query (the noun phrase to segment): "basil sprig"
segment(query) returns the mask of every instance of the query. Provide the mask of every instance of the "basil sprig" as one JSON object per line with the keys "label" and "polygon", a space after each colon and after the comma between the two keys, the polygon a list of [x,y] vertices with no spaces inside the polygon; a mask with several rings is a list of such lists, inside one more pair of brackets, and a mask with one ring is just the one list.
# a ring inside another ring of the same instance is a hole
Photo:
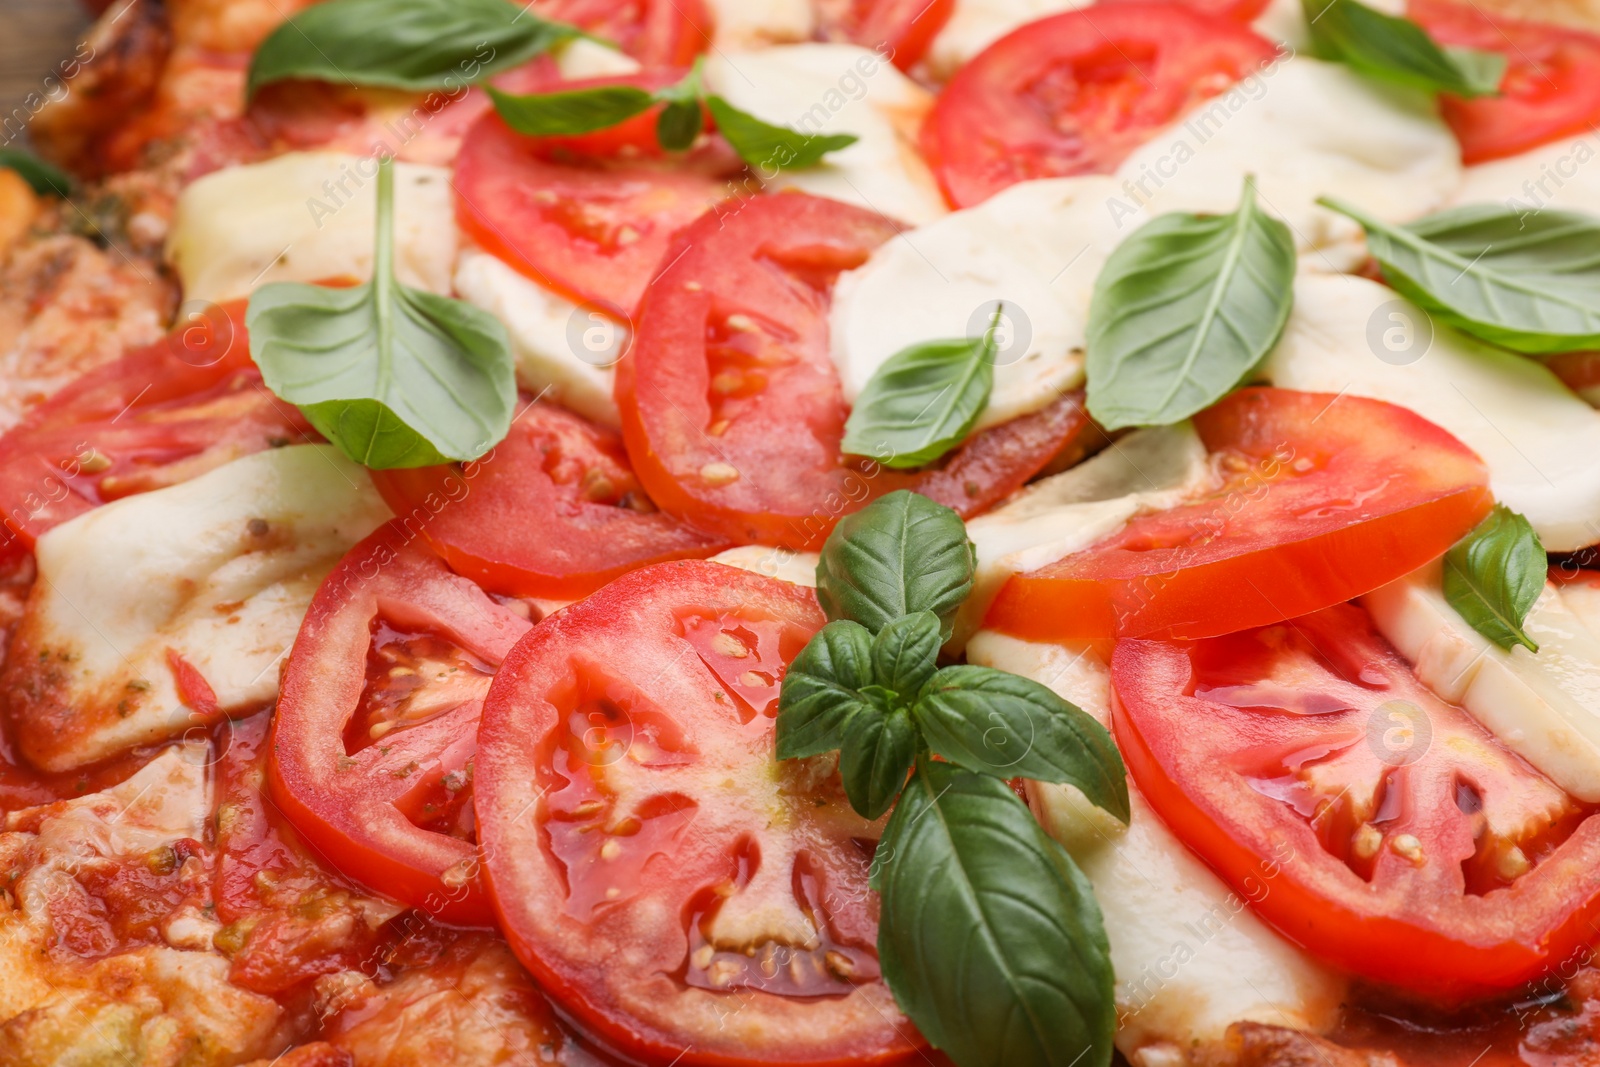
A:
{"label": "basil sprig", "polygon": [[1341,62],[1367,76],[1398,83],[1429,92],[1445,92],[1465,98],[1497,95],[1507,65],[1500,53],[1439,46],[1415,21],[1385,14],[1354,0],[1301,0],[1315,51],[1324,59]]}
{"label": "basil sprig", "polygon": [[892,355],[870,378],[849,415],[841,447],[846,454],[877,457],[886,466],[899,469],[919,467],[936,460],[961,443],[982,415],[993,389],[996,334],[1003,312],[998,307],[988,329],[978,338],[928,341],[912,345]]}
{"label": "basil sprig", "polygon": [[538,17],[509,0],[329,0],[296,13],[265,39],[253,56],[247,80],[247,96],[252,97],[264,85],[287,79],[307,79],[365,86],[380,86],[412,90],[456,90],[542,53],[580,34],[577,28]]}
{"label": "basil sprig", "polygon": [[895,806],[873,861],[871,884],[882,895],[878,947],[883,973],[903,1012],[961,1067],[1054,1067],[1069,1062],[1102,1067],[1110,1061],[1115,1020],[1112,968],[1101,914],[1086,880],[1060,845],[1048,837],[1006,782],[1014,776],[1074,785],[1092,802],[1125,821],[1130,817],[1125,768],[1108,732],[1085,713],[1031,679],[980,666],[937,666],[940,644],[973,583],[973,550],[959,515],[923,497],[899,490],[841,522],[825,545],[818,568],[818,599],[831,619],[787,669],[777,719],[777,755],[789,760],[837,750],[846,797],[861,815],[874,819]]}
{"label": "basil sprig", "polygon": [[653,92],[632,86],[607,85],[534,94],[511,94],[488,88],[498,114],[515,131],[530,136],[580,135],[616,126],[660,104],[666,104],[657,120],[656,132],[659,145],[672,152],[690,148],[704,128],[705,110],[709,110],[722,136],[747,164],[773,170],[806,168],[817,164],[825,154],[853,145],[858,138],[850,134],[814,135],[768,123],[738,109],[719,96],[705,92],[702,76],[702,61],[698,61],[681,81]]}
{"label": "basil sprig", "polygon": [[1384,223],[1358,208],[1330,197],[1318,202],[1353,219],[1365,229],[1369,250],[1391,286],[1427,311],[1471,335],[1523,354],[1544,354],[1600,348],[1600,218],[1578,212],[1547,210],[1531,214],[1496,205],[1469,205],[1450,209],[1400,227]]}
{"label": "basil sprig", "polygon": [[0,168],[12,169],[28,184],[36,195],[55,195],[64,199],[70,197],[73,190],[73,180],[67,173],[27,152],[10,148],[0,148]]}
{"label": "basil sprig", "polygon": [[1277,343],[1291,312],[1296,258],[1294,240],[1288,226],[1259,209],[1253,178],[1247,178],[1238,209],[1229,215],[1164,214],[1139,228],[1111,254],[1096,280],[1087,326],[1087,407],[1106,429],[1174,424],[1211,405],[1237,385]]}
{"label": "basil sprig", "polygon": [[1443,564],[1443,591],[1448,602],[1474,629],[1506,651],[1519,644],[1535,654],[1540,649],[1523,628],[1528,614],[1545,586],[1548,561],[1539,538],[1525,517],[1498,504],[1488,518],[1446,553]]}
{"label": "basil sprig", "polygon": [[422,466],[478,458],[501,440],[509,430],[516,394],[509,338],[501,322],[469,304],[400,284],[393,273],[393,161],[384,158],[378,172],[375,250],[372,281],[355,287],[333,288],[293,283],[271,283],[252,294],[246,313],[251,352],[270,391],[299,408],[319,431],[354,461],[375,469]]}

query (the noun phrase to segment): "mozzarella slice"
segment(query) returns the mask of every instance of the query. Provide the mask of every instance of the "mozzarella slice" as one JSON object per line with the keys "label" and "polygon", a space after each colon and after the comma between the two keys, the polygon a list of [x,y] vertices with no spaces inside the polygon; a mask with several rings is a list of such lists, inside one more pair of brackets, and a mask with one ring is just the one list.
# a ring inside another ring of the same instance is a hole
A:
{"label": "mozzarella slice", "polygon": [[1568,138],[1538,147],[1520,155],[1467,167],[1455,200],[1458,204],[1502,204],[1514,211],[1532,214],[1545,209],[1558,209],[1600,214],[1600,167],[1590,165],[1600,154],[1600,135]]}
{"label": "mozzarella slice", "polygon": [[[1264,37],[1287,45],[1296,53],[1309,53],[1314,51],[1304,13],[1303,0],[1273,0],[1253,24],[1254,31]],[[1392,16],[1405,16],[1406,0],[1361,0],[1366,6]]]}
{"label": "mozzarella slice", "polygon": [[615,427],[621,423],[613,397],[614,365],[627,348],[628,328],[597,309],[581,306],[524,276],[492,255],[469,248],[462,253],[455,276],[455,287],[460,297],[503,322],[511,339],[518,383],[525,390],[553,400],[594,421]]}
{"label": "mozzarella slice", "polygon": [[253,454],[180,485],[106,504],[44,534],[35,549],[39,576],[16,635],[7,681],[28,695],[17,716],[18,741],[31,762],[50,771],[65,770],[205,725],[211,717],[180,695],[170,654],[177,653],[213,691],[217,714],[239,713],[270,703],[277,693],[278,668],[321,581],[351,546],[391,516],[363,471],[329,445],[302,445]]}
{"label": "mozzarella slice", "polygon": [[1548,583],[1524,624],[1540,651],[1535,654],[1520,646],[1504,651],[1478,633],[1449,605],[1442,592],[1440,566],[1436,563],[1362,598],[1380,632],[1411,662],[1418,677],[1443,699],[1462,706],[1502,741],[1567,792],[1586,802],[1600,801],[1600,638],[1568,603],[1561,587]]}
{"label": "mozzarella slice", "polygon": [[934,98],[877,53],[853,45],[808,43],[740,53],[714,53],[705,66],[706,85],[736,107],[770,123],[787,126],[811,134],[853,133],[859,141],[827,156],[817,166],[790,171],[757,164],[754,171],[770,188],[799,190],[861,206],[913,224],[922,224],[946,213],[943,198],[915,143],[919,127]]}
{"label": "mozzarella slice", "polygon": [[819,560],[819,553],[797,551],[784,548],[758,545],[746,545],[730,549],[709,558],[713,561],[768,577],[811,588],[816,587],[816,570]]}
{"label": "mozzarella slice", "polygon": [[[1334,1023],[1347,983],[1274,933],[1249,910],[1248,902],[1232,891],[1172,834],[1130,782],[1131,820],[1127,827],[1094,808],[1076,788],[1028,783],[1032,805],[1047,831],[1069,851],[1091,882],[1104,917],[1117,982],[1118,1046],[1135,1064],[1188,1063],[1183,1052],[1197,1043],[1220,1040],[1235,1021],[1254,1021],[1317,1031]],[[967,647],[969,662],[1021,674],[1045,685],[1109,726],[1110,683],[1108,666],[1090,648],[1026,642],[984,630]],[[1270,893],[1276,869],[1272,857],[1263,857],[1260,894]]]}
{"label": "mozzarella slice", "polygon": [[1116,172],[1121,188],[1115,210],[1121,216],[1140,208],[1155,213],[1178,211],[1220,213],[1235,210],[1247,174],[1256,176],[1261,204],[1288,223],[1311,266],[1333,271],[1354,270],[1366,258],[1360,226],[1314,203],[1318,196],[1335,194],[1388,221],[1406,221],[1439,208],[1455,193],[1462,177],[1458,144],[1428,95],[1378,84],[1341,65],[1298,56],[1275,61],[1248,75],[1227,92],[1205,101],[1131,155]]}
{"label": "mozzarella slice", "polygon": [[1044,407],[1083,380],[1087,317],[1094,281],[1110,252],[1132,228],[1119,229],[1106,207],[1117,186],[1106,177],[1080,177],[1021,183],[982,203],[906,233],[880,247],[863,267],[840,276],[830,319],[832,352],[847,402],[853,404],[881,365],[902,348],[923,341],[979,336],[988,327],[997,301],[1005,305],[992,393],[977,427],[992,426]]}
{"label": "mozzarella slice", "polygon": [[1300,390],[1371,397],[1404,406],[1447,430],[1485,459],[1496,498],[1529,519],[1549,551],[1571,551],[1600,541],[1600,437],[1600,415],[1538,362],[1474,341],[1442,324],[1429,325],[1428,317],[1379,283],[1353,276],[1303,275],[1296,280],[1294,311],[1282,339],[1262,370],[1273,385]]}
{"label": "mozzarella slice", "polygon": [[714,49],[740,51],[760,48],[776,44],[810,40],[815,30],[815,16],[811,0],[706,0],[714,20]]}
{"label": "mozzarella slice", "polygon": [[[260,285],[281,281],[312,282],[345,278],[363,281],[371,278],[374,243],[377,161],[335,152],[302,152],[283,155],[266,162],[227,168],[196,180],[179,195],[167,248],[168,258],[179,274],[186,299],[218,302],[247,296]],[[450,171],[440,167],[395,163],[394,259],[397,278],[411,286],[448,295],[457,242]]]}
{"label": "mozzarella slice", "polygon": [[603,45],[584,37],[576,37],[565,43],[554,51],[554,58],[561,77],[568,80],[630,75],[642,70],[640,63],[620,50]]}
{"label": "mozzarella slice", "polygon": [[939,80],[947,80],[962,66],[997,40],[1023,25],[1051,15],[1088,6],[1092,0],[958,0],[953,13],[931,45],[924,61],[930,74]]}
{"label": "mozzarella slice", "polygon": [[1002,507],[968,522],[967,529],[978,559],[973,592],[959,613],[954,630],[957,642],[977,628],[992,601],[1010,576],[1045,566],[1110,537],[1139,513],[1170,507],[1218,483],[1204,447],[1189,424],[1135,431],[1081,464],[1029,486]]}

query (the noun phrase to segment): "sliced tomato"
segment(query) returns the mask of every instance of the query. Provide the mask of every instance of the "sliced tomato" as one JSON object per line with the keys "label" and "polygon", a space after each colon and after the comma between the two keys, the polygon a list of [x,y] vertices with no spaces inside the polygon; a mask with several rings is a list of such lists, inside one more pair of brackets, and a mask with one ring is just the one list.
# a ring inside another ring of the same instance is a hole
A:
{"label": "sliced tomato", "polygon": [[956,6],[955,0],[818,0],[818,31],[824,39],[848,42],[876,51],[902,70],[910,70],[922,57],[953,14]]}
{"label": "sliced tomato", "polygon": [[729,179],[743,167],[716,145],[679,160],[553,160],[550,146],[514,133],[495,114],[487,114],[469,131],[458,158],[455,182],[458,221],[479,245],[536,281],[581,303],[592,303],[620,317],[630,319],[677,231],[732,194]]}
{"label": "sliced tomato", "polygon": [[506,937],[543,989],[618,1051],[647,1062],[699,1065],[889,1063],[917,1055],[918,1045],[881,978],[876,953],[877,904],[867,889],[868,867],[881,827],[852,813],[836,774],[809,763],[773,761],[778,690],[787,664],[826,621],[809,590],[710,562],[690,561],[637,570],[537,625],[508,656],[490,692],[480,732],[476,803],[490,891]]}
{"label": "sliced tomato", "polygon": [[269,780],[273,796],[297,829],[337,869],[391,898],[447,921],[482,924],[490,917],[480,888],[471,801],[476,724],[494,669],[530,623],[448,568],[397,519],[381,528],[350,551],[319,588],[289,656],[274,719]]}
{"label": "sliced tomato", "polygon": [[687,66],[710,45],[714,25],[712,15],[704,0],[536,0],[532,7],[535,12],[547,18],[572,24],[615,43],[645,66]]}
{"label": "sliced tomato", "polygon": [[[1271,4],[1271,0],[1174,0],[1172,1],[1211,18],[1230,20],[1239,23],[1251,23],[1263,13]],[[1102,3],[1135,2],[1144,3],[1149,0],[1098,0]]]}
{"label": "sliced tomato", "polygon": [[1464,163],[1471,164],[1516,155],[1543,144],[1592,131],[1600,120],[1600,37],[1565,27],[1488,15],[1475,4],[1441,0],[1410,0],[1407,13],[1443,45],[1499,52],[1506,58],[1507,67],[1499,96],[1469,99],[1441,96],[1441,110],[1461,144]]}
{"label": "sliced tomato", "polygon": [[1113,662],[1114,732],[1136,784],[1169,827],[1272,925],[1320,959],[1367,979],[1445,1002],[1517,988],[1589,944],[1600,921],[1600,822],[1455,706],[1442,702],[1421,684],[1358,608],[1342,605],[1289,623],[1191,644],[1131,640],[1118,643]]}
{"label": "sliced tomato", "polygon": [[292,443],[320,440],[296,408],[277,399],[265,388],[250,356],[243,318],[243,300],[197,313],[163,340],[95,369],[61,389],[0,438],[0,496],[7,542],[30,550],[38,535],[107,501],[185,481],[241,456]]}
{"label": "sliced tomato", "polygon": [[1207,16],[1182,4],[1129,2],[1083,8],[1029,23],[989,46],[957,73],[940,95],[923,128],[920,144],[948,199],[955,207],[969,207],[1022,180],[1112,172],[1133,150],[1196,103],[1221,92],[1278,54],[1275,46],[1240,24]]}
{"label": "sliced tomato", "polygon": [[672,559],[703,558],[728,547],[728,543],[697,531],[656,510],[630,469],[619,437],[555,406],[531,403],[512,425],[509,435],[486,458],[468,465],[371,472],[376,486],[394,511],[421,533],[452,569],[494,592],[509,596],[576,600],[631,569]]}
{"label": "sliced tomato", "polygon": [[1135,518],[1113,537],[1046,567],[1010,578],[989,611],[985,624],[1012,634],[1039,639],[1091,639],[1117,636],[1210,637],[1310,613],[1368,592],[1438,557],[1486,515],[1492,504],[1484,464],[1454,437],[1404,408],[1370,399],[1259,387],[1239,391],[1194,419],[1223,479],[1215,491],[1181,506]]}

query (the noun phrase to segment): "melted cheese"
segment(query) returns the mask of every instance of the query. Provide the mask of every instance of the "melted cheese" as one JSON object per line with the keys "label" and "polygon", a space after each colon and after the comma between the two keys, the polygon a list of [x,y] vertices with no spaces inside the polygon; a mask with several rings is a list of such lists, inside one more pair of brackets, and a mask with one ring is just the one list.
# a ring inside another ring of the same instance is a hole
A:
{"label": "melted cheese", "polygon": [[[1272,0],[1267,8],[1255,21],[1252,28],[1263,37],[1284,43],[1298,53],[1314,53],[1304,13],[1303,0]],[[1406,0],[1361,0],[1366,6],[1390,15],[1401,16],[1405,14]]]}
{"label": "melted cheese", "polygon": [[924,61],[930,73],[940,80],[948,79],[962,66],[997,40],[1023,25],[1051,15],[1088,6],[1091,0],[957,0],[953,13],[931,45]]}
{"label": "melted cheese", "polygon": [[814,36],[815,16],[811,0],[706,0],[714,20],[714,49],[739,51],[760,48],[775,44],[805,41]]}
{"label": "melted cheese", "polygon": [[1366,257],[1360,226],[1314,203],[1319,196],[1333,193],[1388,221],[1407,221],[1445,205],[1462,180],[1458,144],[1428,95],[1377,83],[1341,65],[1298,56],[1268,63],[1223,94],[1205,101],[1132,154],[1116,172],[1121,188],[1117,215],[1130,217],[1132,210],[1225,213],[1236,208],[1246,175],[1256,175],[1262,206],[1288,223],[1310,267],[1334,271],[1354,270]]}
{"label": "melted cheese", "polygon": [[1566,138],[1538,147],[1520,155],[1479,164],[1467,168],[1454,202],[1460,204],[1500,204],[1520,213],[1534,213],[1548,208],[1600,214],[1600,135]]}
{"label": "melted cheese", "polygon": [[642,68],[638,61],[619,50],[579,36],[567,42],[554,51],[554,57],[561,78],[571,80],[630,75],[639,72]]}
{"label": "melted cheese", "polygon": [[1300,390],[1371,397],[1404,406],[1449,431],[1486,461],[1496,498],[1529,519],[1549,551],[1571,551],[1600,541],[1600,436],[1600,415],[1537,362],[1475,341],[1443,325],[1433,325],[1431,347],[1422,336],[1408,333],[1402,350],[1392,352],[1384,340],[1391,330],[1427,329],[1428,318],[1380,284],[1357,277],[1303,274],[1296,282],[1294,311],[1280,343],[1263,368],[1273,385]]}
{"label": "melted cheese", "polygon": [[906,233],[878,248],[863,267],[842,275],[835,290],[831,321],[832,354],[847,401],[853,404],[875,372],[896,352],[917,342],[979,336],[989,325],[996,300],[1006,305],[993,388],[978,428],[995,425],[1039,409],[1082,383],[1088,310],[1096,275],[1123,235],[1106,207],[1118,189],[1108,177],[1082,177],[1019,183],[983,203]]}
{"label": "melted cheese", "polygon": [[18,723],[18,739],[31,761],[51,771],[76,767],[132,747],[183,734],[206,719],[179,694],[168,650],[186,660],[210,686],[222,715],[259,707],[276,696],[279,665],[321,580],[350,547],[390,516],[364,472],[329,445],[305,445],[252,454],[184,484],[107,504],[41,536],[36,550],[39,576],[15,641],[27,654],[13,658],[7,682],[26,687],[32,699]]}
{"label": "melted cheese", "polygon": [[627,328],[599,311],[583,307],[528,278],[490,254],[469,248],[462,253],[454,282],[460,297],[503,322],[511,339],[519,387],[537,395],[543,395],[588,418],[613,427],[621,425],[613,396],[614,364],[627,347]]}
{"label": "melted cheese", "polygon": [[[1182,1052],[1198,1042],[1219,1040],[1233,1022],[1254,1021],[1316,1031],[1333,1024],[1346,983],[1274,933],[1249,910],[1248,902],[1232,891],[1171,834],[1130,782],[1131,820],[1127,827],[1094,808],[1076,788],[1028,783],[1032,804],[1046,829],[1068,850],[1092,883],[1105,920],[1117,982],[1118,1047],[1136,1063],[1183,1063]],[[1110,682],[1107,665],[1088,648],[1026,642],[983,630],[968,644],[968,661],[1020,674],[1047,686],[1109,726]],[[1264,858],[1260,893],[1271,893],[1271,857]]]}
{"label": "melted cheese", "polygon": [[816,167],[779,171],[770,164],[757,164],[753,171],[772,189],[792,189],[851,203],[916,225],[944,215],[945,203],[915,144],[919,127],[933,97],[875,52],[852,45],[807,43],[741,53],[716,53],[706,62],[705,83],[735,106],[769,123],[788,126],[812,134],[853,133],[859,141],[825,157]]}
{"label": "melted cheese", "polygon": [[[179,196],[166,253],[180,277],[186,299],[218,302],[246,296],[259,286],[277,281],[314,282],[344,278],[366,281],[371,277],[374,242],[376,183],[376,161],[336,152],[289,153],[261,163],[227,168],[196,180]],[[399,162],[395,166],[394,256],[397,278],[411,286],[448,295],[457,242],[450,170]]]}

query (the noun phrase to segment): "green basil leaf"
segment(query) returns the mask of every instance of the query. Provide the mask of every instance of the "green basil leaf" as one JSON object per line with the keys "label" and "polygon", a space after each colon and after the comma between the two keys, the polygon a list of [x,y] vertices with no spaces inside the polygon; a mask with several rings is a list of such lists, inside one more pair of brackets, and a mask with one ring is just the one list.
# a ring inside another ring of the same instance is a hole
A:
{"label": "green basil leaf", "polygon": [[517,394],[509,338],[503,326],[490,315],[468,304],[399,284],[392,270],[393,161],[385,159],[379,167],[375,252],[372,282],[351,288],[329,288],[291,283],[266,285],[251,296],[246,314],[251,352],[269,390],[301,409],[311,423],[353,460],[372,468],[412,467],[479,458],[508,433]]}
{"label": "green basil leaf", "polygon": [[848,799],[856,812],[867,819],[876,819],[889,809],[904,786],[916,757],[918,736],[910,716],[904,708],[895,708],[885,712],[872,709],[853,716],[844,726],[839,764],[839,773]]}
{"label": "green basil leaf", "polygon": [[749,165],[771,171],[786,169],[804,169],[817,165],[825,154],[853,145],[859,138],[851,134],[811,135],[787,127],[772,125],[736,108],[720,96],[710,95],[705,100],[719,131],[739,156]]}
{"label": "green basil leaf", "polygon": [[927,610],[940,618],[942,636],[948,639],[952,617],[971,592],[975,569],[975,553],[960,516],[949,508],[904,489],[886,495],[840,521],[824,545],[817,568],[817,599],[830,619],[852,619],[875,633],[899,617]]}
{"label": "green basil leaf", "polygon": [[855,622],[840,620],[825,625],[790,664],[783,678],[776,727],[776,755],[783,760],[818,755],[841,747],[845,724],[871,700],[860,692],[873,683],[871,633]]}
{"label": "green basil leaf", "polygon": [[920,467],[934,461],[962,443],[983,412],[993,389],[996,329],[1002,312],[997,308],[992,324],[980,338],[923,342],[896,352],[872,375],[848,417],[841,449],[848,454],[878,457],[883,465],[900,469]]}
{"label": "green basil leaf", "polygon": [[670,151],[684,151],[691,147],[704,129],[704,110],[701,103],[703,56],[695,62],[688,74],[676,84],[658,91],[655,99],[667,103],[657,120],[657,137],[659,145]]}
{"label": "green basil leaf", "polygon": [[253,57],[247,81],[247,97],[252,97],[262,86],[286,79],[311,79],[346,84],[420,90],[438,89],[456,91],[500,70],[519,64],[580,33],[573,27],[545,20],[505,0],[329,0],[296,13],[264,40]]}
{"label": "green basil leaf", "polygon": [[1125,766],[1107,730],[1086,713],[1041,684],[1015,674],[979,666],[954,666],[939,670],[917,700],[912,713],[931,752],[970,770],[1006,779],[1020,777],[1038,781],[1074,785],[1092,802],[1126,823],[1131,818]]}
{"label": "green basil leaf", "polygon": [[1231,215],[1211,216],[1177,213],[1162,215],[1138,229],[1111,254],[1096,281],[1087,326],[1087,409],[1107,429],[1177,423],[1216,402],[1238,384],[1276,344],[1291,313],[1296,256],[1293,235],[1284,223],[1260,211],[1252,179],[1247,179],[1239,208]]}
{"label": "green basil leaf", "polygon": [[1600,218],[1552,209],[1528,214],[1500,206],[1474,205],[1448,210],[1403,227],[1389,225],[1344,202],[1324,197],[1318,202],[1355,220],[1366,230],[1368,248],[1395,290],[1439,318],[1476,337],[1527,355],[1600,348],[1600,265],[1594,252],[1600,245]]}
{"label": "green basil leaf", "polygon": [[55,195],[65,199],[71,196],[74,184],[72,179],[67,173],[29,153],[18,149],[0,148],[0,167],[13,170],[24,179],[37,195]]}
{"label": "green basil leaf", "polygon": [[882,896],[878,944],[882,972],[899,1005],[927,1039],[963,1067],[1107,1067],[1116,1020],[1112,969],[1103,920],[1090,886],[1063,849],[1049,837],[1003,781],[944,763],[920,760],[895,809],[873,863],[873,883]]}
{"label": "green basil leaf", "polygon": [[655,96],[646,90],[626,85],[608,85],[538,94],[513,95],[485,86],[497,113],[516,132],[529,136],[568,136],[588,133],[612,127],[646,111],[655,104]]}
{"label": "green basil leaf", "polygon": [[908,706],[937,671],[937,660],[942,638],[939,619],[930,611],[918,611],[890,622],[881,629],[874,640],[872,654],[874,680],[896,696],[902,705]]}
{"label": "green basil leaf", "polygon": [[1448,602],[1474,629],[1506,651],[1519,644],[1535,654],[1540,648],[1523,629],[1526,617],[1545,587],[1548,561],[1539,538],[1525,517],[1498,504],[1488,518],[1445,554],[1443,568],[1443,591]]}
{"label": "green basil leaf", "polygon": [[1446,92],[1463,97],[1496,96],[1506,68],[1506,59],[1500,53],[1441,48],[1416,22],[1380,12],[1354,0],[1301,0],[1314,47],[1322,58],[1341,62],[1370,77],[1396,82],[1429,92]]}

